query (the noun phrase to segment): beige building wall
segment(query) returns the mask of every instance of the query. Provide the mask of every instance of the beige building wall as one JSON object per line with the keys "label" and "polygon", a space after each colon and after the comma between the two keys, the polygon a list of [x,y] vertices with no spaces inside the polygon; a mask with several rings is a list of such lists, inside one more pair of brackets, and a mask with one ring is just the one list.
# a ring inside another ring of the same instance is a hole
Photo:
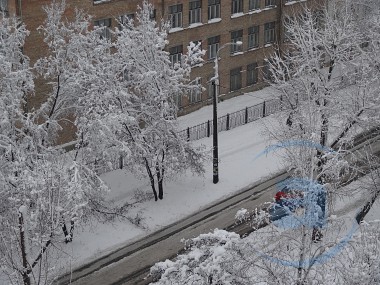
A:
{"label": "beige building wall", "polygon": [[[231,33],[241,31],[243,45],[240,53],[230,54],[230,47],[223,48],[219,55],[219,69],[220,87],[219,92],[222,98],[229,98],[260,88],[264,85],[262,78],[263,73],[264,59],[268,58],[278,49],[287,48],[283,45],[284,39],[283,28],[282,24],[286,14],[295,14],[300,13],[302,6],[307,4],[319,10],[325,0],[298,0],[294,1],[280,0],[257,0],[257,9],[253,10],[249,9],[250,0],[201,0],[197,3],[200,8],[200,22],[190,25],[190,7],[194,5],[193,0],[151,0],[156,10],[155,17],[157,21],[170,19],[170,6],[182,5],[182,11],[180,27],[169,31],[169,39],[168,52],[174,47],[182,46],[184,53],[190,41],[202,41],[202,49],[209,50],[209,38],[220,36],[219,47],[231,41]],[[38,27],[43,24],[45,17],[43,6],[49,4],[51,0],[8,0],[9,14],[18,14],[31,33],[26,42],[24,49],[25,54],[29,56],[32,64],[48,50],[43,42],[42,34],[37,31]],[[75,8],[82,9],[92,15],[94,21],[110,18],[112,27],[117,26],[116,18],[122,15],[135,14],[138,5],[142,4],[142,0],[66,0],[67,6],[66,16],[69,18],[73,16]],[[180,113],[184,114],[197,109],[204,105],[211,104],[209,80],[214,74],[214,59],[209,59],[209,55],[206,51],[204,66],[193,68],[192,78],[199,77],[205,89],[199,97],[192,101],[187,97],[182,98]],[[44,100],[48,86],[41,80],[37,84],[36,93],[32,99],[33,105],[40,105]],[[259,26],[259,45],[253,49],[248,47],[249,27]],[[220,3],[220,20],[213,20],[209,21],[208,10],[209,3]],[[231,91],[231,71],[240,68],[240,75],[241,87]],[[265,44],[265,28],[267,23],[274,23],[274,34],[275,40],[270,44]],[[74,130],[72,126],[66,125],[60,142],[66,142],[74,139]],[[247,78],[252,72],[248,65],[257,64],[256,70],[258,81],[250,85]],[[233,2],[242,8],[240,13],[232,14]]]}

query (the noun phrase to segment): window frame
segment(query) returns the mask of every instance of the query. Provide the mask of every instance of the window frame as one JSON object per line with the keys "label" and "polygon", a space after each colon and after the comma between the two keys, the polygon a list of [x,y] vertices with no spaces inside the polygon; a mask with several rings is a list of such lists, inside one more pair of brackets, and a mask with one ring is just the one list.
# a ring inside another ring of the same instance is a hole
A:
{"label": "window frame", "polygon": [[234,14],[242,13],[244,11],[243,0],[232,0],[231,5],[231,12],[232,16]]}
{"label": "window frame", "polygon": [[242,72],[242,67],[238,67],[230,70],[230,92],[238,90],[242,88],[242,75],[241,70]]}
{"label": "window frame", "polygon": [[208,0],[208,20],[216,19],[220,19],[221,17],[221,5],[220,0]]}
{"label": "window frame", "polygon": [[208,38],[208,50],[207,48],[208,56],[208,60],[213,60],[216,58],[218,49],[219,49],[220,43],[220,35],[219,35],[217,36],[216,36]]}
{"label": "window frame", "polygon": [[[243,42],[243,29],[239,30],[233,31],[231,33],[231,43],[236,43],[239,41]],[[244,51],[242,45],[240,45],[232,44],[230,49],[230,53],[233,54]]]}
{"label": "window frame", "polygon": [[264,24],[264,44],[273,44],[276,40],[276,35],[275,31],[276,27],[276,23],[274,20],[273,22],[269,22]]}
{"label": "window frame", "polygon": [[94,21],[93,23],[95,27],[99,27],[103,29],[99,35],[101,39],[111,40],[111,32],[110,30],[112,26],[112,18],[105,18],[101,19],[95,20]]}
{"label": "window frame", "polygon": [[0,0],[0,12],[4,12],[6,15],[9,11],[9,1],[7,0]]}
{"label": "window frame", "polygon": [[248,50],[258,48],[260,43],[259,38],[260,27],[259,25],[255,25],[248,28]]}
{"label": "window frame", "polygon": [[183,46],[184,45],[178,45],[169,48],[169,57],[171,64],[171,65],[173,69],[178,62],[180,66],[182,64]]}
{"label": "window frame", "polygon": [[258,83],[258,66],[257,62],[255,62],[248,65],[247,66],[247,86],[249,86],[254,85]]}
{"label": "window frame", "polygon": [[194,104],[202,101],[202,82],[200,77],[197,77],[195,80],[195,84],[200,86],[199,87],[199,88],[192,89],[189,94],[188,96],[189,100],[189,104]]}
{"label": "window frame", "polygon": [[276,0],[265,0],[265,8],[269,8],[277,6],[276,5]]}
{"label": "window frame", "polygon": [[177,5],[172,5],[168,7],[170,24],[171,28],[182,28],[183,26],[183,4],[175,4]]}
{"label": "window frame", "polygon": [[201,23],[202,21],[202,11],[201,7],[202,5],[202,1],[200,0],[190,0],[189,3],[189,24]]}
{"label": "window frame", "polygon": [[261,7],[261,0],[249,0],[249,11],[259,10]]}

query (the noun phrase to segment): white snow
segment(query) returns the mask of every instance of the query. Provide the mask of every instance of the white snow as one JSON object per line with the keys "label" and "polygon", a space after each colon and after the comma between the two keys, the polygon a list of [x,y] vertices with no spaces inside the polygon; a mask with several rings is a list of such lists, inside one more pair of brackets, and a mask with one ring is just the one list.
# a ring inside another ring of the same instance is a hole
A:
{"label": "white snow", "polygon": [[208,20],[208,24],[217,23],[221,21],[223,19],[219,18],[216,18]]}
{"label": "white snow", "polygon": [[[142,238],[150,233],[187,216],[216,201],[233,194],[245,187],[273,174],[281,169],[281,162],[273,153],[253,159],[271,143],[264,138],[263,131],[276,122],[273,115],[226,132],[219,133],[219,169],[220,181],[216,185],[212,183],[212,162],[210,161],[204,177],[192,176],[189,172],[174,181],[166,182],[164,200],[155,202],[151,199],[135,206],[128,214],[132,217],[137,216],[141,218],[142,229],[126,221],[116,221],[112,224],[103,224],[99,222],[95,222],[90,226],[83,227],[80,232],[74,232],[74,241],[64,247],[69,256],[62,264],[67,270],[99,257],[122,246]],[[141,181],[124,170],[117,170],[101,176],[111,189],[109,199],[116,201],[120,204],[129,200],[139,193],[150,193],[151,189],[148,180]],[[266,88],[259,91],[250,93],[227,100],[218,104],[218,117],[261,102],[275,96],[275,91],[271,88]],[[198,124],[212,118],[212,107],[211,105],[179,118],[179,124],[181,128]],[[211,151],[212,143],[212,138],[206,138],[193,143],[197,145],[203,144]],[[337,213],[344,208],[343,203],[338,202],[335,209]],[[351,206],[356,209],[356,203]],[[378,211],[375,216],[379,217]]]}
{"label": "white snow", "polygon": [[[220,181],[216,185],[212,183],[212,162],[210,161],[204,177],[195,177],[189,173],[181,176],[175,181],[167,182],[165,186],[165,195],[162,201],[155,202],[151,199],[138,205],[131,210],[129,215],[133,216],[138,215],[142,218],[141,222],[145,229],[140,228],[126,221],[116,221],[112,224],[103,224],[95,221],[91,226],[83,227],[80,232],[75,232],[73,242],[67,245],[65,249],[69,254],[65,264],[66,268],[77,266],[107,253],[124,244],[129,243],[189,215],[210,204],[234,193],[249,185],[254,183],[279,171],[281,167],[279,162],[273,154],[254,159],[258,153],[262,152],[269,143],[262,134],[267,125],[273,124],[274,118],[270,116],[255,122],[219,134],[219,167]],[[121,169],[102,175],[102,179],[111,187],[110,199],[120,203],[128,201],[135,195],[136,191],[151,192],[148,180],[141,181]],[[263,97],[270,97],[271,89],[267,88],[267,92],[261,91],[238,97],[219,104],[220,115],[249,106],[261,101]],[[197,124],[193,120],[197,117],[203,118],[208,114],[209,106],[200,110],[180,118],[182,126]],[[206,138],[193,143],[202,144],[211,150],[212,138]]]}

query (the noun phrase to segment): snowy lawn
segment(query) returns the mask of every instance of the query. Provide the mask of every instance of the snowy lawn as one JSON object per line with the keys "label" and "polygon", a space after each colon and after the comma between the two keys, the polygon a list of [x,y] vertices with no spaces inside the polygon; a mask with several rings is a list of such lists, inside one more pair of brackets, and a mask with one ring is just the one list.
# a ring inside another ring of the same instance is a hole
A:
{"label": "snowy lawn", "polygon": [[[189,173],[179,176],[175,181],[166,181],[164,200],[156,202],[151,198],[141,203],[136,204],[128,213],[128,217],[135,220],[139,225],[138,227],[127,220],[116,220],[112,223],[103,223],[94,221],[89,225],[76,229],[73,242],[63,247],[67,257],[62,262],[61,267],[63,271],[90,261],[117,249],[117,248],[132,242],[198,211],[202,208],[228,196],[232,195],[248,185],[255,183],[279,171],[283,166],[275,154],[264,155],[257,159],[254,158],[263,151],[270,143],[264,134],[266,128],[277,123],[273,115],[226,132],[219,133],[219,171],[220,181],[216,186],[212,182],[212,161],[210,160],[204,177],[197,177]],[[149,180],[140,180],[124,170],[118,170],[101,175],[110,188],[109,199],[120,205],[127,202],[138,200],[143,196],[150,195],[151,191]],[[218,104],[219,116],[253,105],[274,95],[273,89],[267,88],[256,92],[243,95]],[[207,106],[199,110],[179,118],[181,127],[189,126],[204,122],[212,115],[211,106]],[[211,154],[212,144],[212,137],[193,142],[198,145],[204,144]],[[346,202],[342,200],[335,209],[338,213]],[[335,136],[330,136],[331,141]],[[264,90],[268,90],[267,95]]]}
{"label": "snowy lawn", "polygon": [[[279,171],[281,166],[277,158],[272,154],[255,159],[256,155],[263,151],[270,143],[266,140],[263,133],[267,125],[271,125],[275,122],[273,115],[255,122],[219,134],[219,169],[220,181],[216,186],[212,182],[212,161],[210,160],[204,177],[196,177],[189,173],[179,176],[176,180],[166,182],[164,200],[156,202],[151,198],[144,202],[138,204],[129,211],[127,215],[140,221],[140,228],[126,220],[120,221],[116,220],[111,224],[105,224],[93,221],[90,226],[85,226],[75,232],[73,242],[63,248],[68,255],[63,265],[68,269],[89,261],[116,249],[137,239],[141,239],[148,234],[181,219],[218,200],[235,193],[248,185],[252,184]],[[121,204],[139,198],[135,196],[150,194],[151,190],[148,179],[142,181],[137,179],[131,174],[123,170],[118,170],[102,175],[102,179],[110,186],[109,199]],[[210,151],[212,147],[212,138],[206,138],[193,143],[205,145]]]}

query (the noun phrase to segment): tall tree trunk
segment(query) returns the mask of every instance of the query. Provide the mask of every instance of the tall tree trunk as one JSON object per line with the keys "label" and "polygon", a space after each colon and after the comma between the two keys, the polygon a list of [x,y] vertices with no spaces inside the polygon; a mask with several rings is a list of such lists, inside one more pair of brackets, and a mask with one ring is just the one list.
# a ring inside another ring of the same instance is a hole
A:
{"label": "tall tree trunk", "polygon": [[299,266],[297,269],[297,285],[303,285],[303,276],[304,266],[305,250],[306,244],[305,246],[306,241],[306,237],[307,233],[305,226],[302,226],[302,236],[300,253]]}
{"label": "tall tree trunk", "polygon": [[[155,199],[156,202],[158,199],[157,190],[156,192],[154,177],[150,168],[148,160],[146,157],[143,157],[146,169],[150,180],[151,186]],[[136,143],[136,142],[133,135],[128,126],[129,125],[123,124],[130,136],[133,142]]]}
{"label": "tall tree trunk", "polygon": [[157,190],[156,192],[154,177],[149,166],[148,160],[144,157],[145,165],[150,181],[152,190],[154,195],[155,201],[159,200],[158,199]]}
{"label": "tall tree trunk", "polygon": [[156,171],[158,183],[159,193],[159,199],[162,200],[163,198],[163,186],[164,172],[164,168],[163,164],[165,157],[165,152],[163,151],[162,153],[161,166],[160,168],[158,163],[156,163]]}
{"label": "tall tree trunk", "polygon": [[72,219],[71,222],[70,233],[68,230],[66,226],[66,224],[63,220],[62,223],[62,229],[64,234],[65,240],[66,245],[67,243],[72,242],[73,238],[74,222]]}
{"label": "tall tree trunk", "polygon": [[22,276],[24,285],[30,285],[31,283],[30,278],[28,272],[29,267],[27,259],[27,255],[25,241],[24,222],[24,220],[22,212],[19,211],[19,222],[20,242],[20,246],[22,261],[23,268],[22,271]]}

